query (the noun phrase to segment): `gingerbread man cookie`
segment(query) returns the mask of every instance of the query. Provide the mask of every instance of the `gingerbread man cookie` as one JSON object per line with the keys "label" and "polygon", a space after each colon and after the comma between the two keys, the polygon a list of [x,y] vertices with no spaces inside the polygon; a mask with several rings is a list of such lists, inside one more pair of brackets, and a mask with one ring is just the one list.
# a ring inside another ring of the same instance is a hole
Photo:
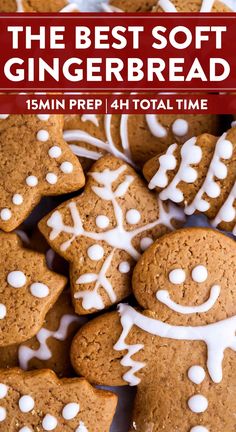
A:
{"label": "gingerbread man cookie", "polygon": [[217,134],[219,129],[219,120],[218,116],[210,115],[157,115],[150,114],[146,115],[101,115],[87,114],[82,116],[74,115],[69,115],[65,117],[64,131],[64,139],[70,146],[72,150],[79,158],[85,170],[91,165],[91,161],[96,160],[106,153],[110,153],[119,158],[132,165],[142,167],[145,162],[153,156],[160,152],[164,151],[172,142],[183,143],[190,137],[206,132]]}
{"label": "gingerbread man cookie", "polygon": [[109,306],[128,296],[131,292],[130,279],[133,266],[140,256],[141,252],[151,245],[153,240],[174,228],[177,219],[184,224],[183,213],[177,213],[174,207],[163,207],[158,200],[156,194],[150,193],[143,182],[132,168],[121,160],[108,155],[98,161],[92,168],[88,176],[85,191],[82,195],[63,204],[43,219],[39,224],[39,228],[53,249],[70,262],[70,276],[73,302],[77,313],[82,314],[91,313]]}
{"label": "gingerbread man cookie", "polygon": [[124,304],[119,306],[119,313],[113,312],[99,317],[85,325],[74,339],[71,352],[72,361],[76,371],[94,383],[106,385],[123,385],[127,383],[138,386],[134,409],[132,430],[139,432],[173,432],[174,430],[184,432],[235,432],[235,422],[236,400],[234,396],[236,385],[235,369],[236,365],[236,302],[235,278],[236,264],[236,245],[233,240],[214,230],[203,228],[191,228],[180,230],[162,237],[153,244],[141,257],[134,271],[133,280],[133,289],[137,299],[145,311],[139,311],[132,307]]}
{"label": "gingerbread man cookie", "polygon": [[115,412],[117,402],[117,398],[115,394],[93,388],[86,380],[77,378],[71,379],[63,379],[59,380],[53,372],[49,370],[30,372],[23,372],[18,369],[0,370],[0,432],[34,432],[38,431],[73,432],[108,432]]}
{"label": "gingerbread man cookie", "polygon": [[78,12],[78,9],[76,3],[72,3],[67,0],[0,0],[0,12],[8,12],[6,13],[15,12],[38,12],[42,13],[43,12]]}
{"label": "gingerbread man cookie", "polygon": [[40,329],[47,313],[56,301],[66,284],[66,278],[47,269],[45,257],[39,253],[23,248],[17,235],[0,233],[0,237],[1,255],[0,259],[1,265],[0,312],[0,346],[6,346],[23,342],[35,335]]}
{"label": "gingerbread man cookie", "polygon": [[40,200],[41,196],[52,195],[56,195],[76,191],[82,187],[85,181],[82,169],[78,160],[73,154],[67,144],[63,141],[62,134],[62,127],[63,117],[56,115],[0,115],[0,146],[1,150],[0,169],[0,194],[1,198],[0,211],[0,229],[7,231],[11,231],[21,224]]}
{"label": "gingerbread man cookie", "polygon": [[234,12],[221,1],[217,0],[157,0],[157,4],[153,7],[153,12],[219,12]]}
{"label": "gingerbread man cookie", "polygon": [[149,188],[158,190],[160,199],[164,201],[170,200],[183,206],[187,215],[191,215],[197,212],[203,213],[210,219],[213,226],[227,231],[231,231],[236,235],[236,128],[233,128],[219,138],[206,134],[202,135],[197,138],[193,137],[182,146],[177,146],[175,143],[170,146],[165,154],[159,155],[150,160],[144,167],[144,174],[149,183]]}

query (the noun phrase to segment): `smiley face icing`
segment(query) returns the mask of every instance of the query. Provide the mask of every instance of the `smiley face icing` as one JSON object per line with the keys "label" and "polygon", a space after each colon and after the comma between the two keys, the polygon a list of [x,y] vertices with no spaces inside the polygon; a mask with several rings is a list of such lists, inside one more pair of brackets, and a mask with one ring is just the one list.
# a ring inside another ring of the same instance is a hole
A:
{"label": "smiley face icing", "polygon": [[0,347],[21,343],[29,339],[37,333],[41,328],[47,313],[56,301],[66,284],[66,278],[48,270],[44,255],[22,248],[19,238],[14,234],[10,234],[0,233],[1,259],[0,257],[1,269],[0,308]]}
{"label": "smiley face icing", "polygon": [[140,432],[147,431],[158,432],[162,430],[166,432],[180,431],[185,432],[234,432],[236,401],[233,395],[236,387],[236,378],[234,372],[236,365],[236,295],[235,282],[236,260],[236,245],[234,241],[219,232],[204,228],[187,228],[168,234],[159,239],[143,254],[134,270],[133,279],[133,291],[140,305],[146,310],[142,312],[124,304],[119,305],[119,313],[113,312],[99,317],[87,324],[79,331],[72,344],[71,357],[75,370],[94,383],[106,385],[122,385],[126,383],[138,386],[134,409],[132,430]]}
{"label": "smiley face icing", "polygon": [[53,372],[49,370],[44,370],[32,372],[23,372],[19,369],[0,370],[0,432],[39,432],[49,431],[62,432],[66,431],[71,432],[88,432],[98,431],[109,432],[111,423],[115,412],[117,401],[116,395],[110,392],[95,389],[85,380],[81,378],[65,379],[59,380]]}
{"label": "smiley face icing", "polygon": [[149,190],[155,189],[160,192],[159,196],[162,201],[170,200],[184,207],[184,210],[187,215],[191,215],[195,213],[203,213],[210,219],[213,226],[228,231],[232,231],[236,236],[236,161],[235,157],[236,153],[236,128],[233,128],[219,138],[206,134],[188,140],[183,146],[171,145],[165,154],[158,155],[145,164],[144,169],[144,175],[149,183]]}
{"label": "smiley face icing", "polygon": [[19,12],[17,13],[26,12],[78,12],[78,9],[75,3],[72,3],[66,0],[10,0],[4,1],[6,0],[0,0],[0,12]]}
{"label": "smiley face icing", "polygon": [[132,168],[121,160],[108,155],[95,163],[90,172],[84,194],[63,204],[42,220],[38,226],[52,248],[70,262],[70,277],[73,300],[76,312],[80,314],[91,313],[109,306],[128,296],[131,291],[130,283],[132,270],[141,253],[151,245],[156,238],[175,228],[177,220],[181,226],[184,222],[182,213],[175,213],[175,207],[160,207],[156,194],[151,193],[140,178]]}
{"label": "smiley face icing", "polygon": [[0,212],[0,229],[7,231],[11,231],[21,224],[40,200],[42,196],[51,195],[57,195],[74,191],[79,189],[83,186],[85,181],[82,169],[78,160],[73,154],[67,144],[63,141],[62,134],[62,116],[56,115],[0,115],[0,146],[1,150],[0,169],[0,193],[1,197]]}

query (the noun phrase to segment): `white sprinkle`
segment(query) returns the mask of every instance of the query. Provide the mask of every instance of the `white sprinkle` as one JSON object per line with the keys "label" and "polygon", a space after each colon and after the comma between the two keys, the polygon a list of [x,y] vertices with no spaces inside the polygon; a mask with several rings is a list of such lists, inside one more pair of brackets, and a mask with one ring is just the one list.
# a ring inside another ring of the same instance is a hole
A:
{"label": "white sprinkle", "polygon": [[8,392],[8,386],[5,386],[7,385],[1,383],[0,386],[0,399],[2,399],[6,397]]}
{"label": "white sprinkle", "polygon": [[66,174],[69,174],[73,172],[73,164],[67,161],[66,161],[62,163],[60,167],[61,171]]}
{"label": "white sprinkle", "polygon": [[48,173],[46,176],[46,180],[49,184],[53,184],[52,185],[57,183],[58,178],[56,174],[52,173]]}
{"label": "white sprinkle", "polygon": [[58,146],[53,146],[49,149],[48,153],[51,158],[57,158],[61,156],[62,152],[61,148]]}
{"label": "white sprinkle", "polygon": [[48,131],[44,130],[40,130],[37,134],[37,140],[41,142],[47,142],[49,138],[49,134]]}
{"label": "white sprinkle", "polygon": [[26,278],[25,274],[21,271],[11,271],[7,276],[7,280],[8,284],[14,288],[19,288],[23,287],[26,283]]}
{"label": "white sprinkle", "polygon": [[49,294],[49,290],[48,286],[42,283],[37,282],[32,284],[31,284],[30,288],[31,294],[35,297],[40,298],[44,298],[48,296]]}
{"label": "white sprinkle", "polygon": [[30,177],[29,175],[26,179],[26,184],[30,187],[34,187],[38,185],[38,180],[36,176],[32,175]]}
{"label": "white sprinkle", "polygon": [[5,208],[1,210],[0,216],[3,221],[7,221],[11,219],[12,215],[12,213],[10,209],[6,208]]}
{"label": "white sprinkle", "polygon": [[4,304],[0,303],[0,320],[4,319],[6,317],[7,311],[6,306]]}
{"label": "white sprinkle", "polygon": [[24,413],[28,413],[28,412],[32,411],[35,405],[34,399],[31,396],[27,395],[23,395],[19,400],[19,407],[20,411]]}
{"label": "white sprinkle", "polygon": [[13,204],[17,205],[18,206],[22,204],[23,202],[23,196],[19,194],[14,194],[13,198],[12,199]]}

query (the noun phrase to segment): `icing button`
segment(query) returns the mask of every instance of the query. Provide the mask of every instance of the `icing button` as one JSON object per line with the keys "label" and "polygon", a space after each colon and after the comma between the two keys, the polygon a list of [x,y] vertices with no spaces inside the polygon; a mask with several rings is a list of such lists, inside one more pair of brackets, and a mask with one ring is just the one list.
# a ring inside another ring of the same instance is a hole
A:
{"label": "icing button", "polygon": [[87,251],[88,256],[91,260],[96,261],[98,261],[103,258],[104,254],[104,250],[102,246],[98,245],[95,244],[95,245],[90,246]]}
{"label": "icing button", "polygon": [[37,134],[37,140],[41,142],[47,142],[49,138],[49,134],[48,131],[44,130],[40,130]]}
{"label": "icing button", "polygon": [[32,284],[31,284],[30,288],[31,294],[35,297],[40,298],[44,298],[48,296],[49,294],[49,290],[48,286],[42,283],[37,282]]}
{"label": "icing button", "polygon": [[26,283],[26,278],[25,274],[21,271],[11,271],[7,276],[7,281],[10,286],[14,288],[22,288]]}
{"label": "icing button", "polygon": [[140,212],[138,210],[134,209],[131,209],[127,211],[126,216],[126,220],[129,224],[133,225],[138,223],[140,221],[141,217]]}
{"label": "icing button", "polygon": [[21,412],[26,413],[27,413],[33,410],[35,403],[32,397],[28,395],[23,395],[19,400],[19,408]]}
{"label": "icing button", "polygon": [[46,176],[46,180],[49,184],[53,185],[57,183],[58,178],[56,174],[52,173],[48,173]]}
{"label": "icing button", "polygon": [[80,405],[77,403],[68,403],[63,409],[62,413],[62,417],[66,420],[70,420],[76,417],[80,410]]}
{"label": "icing button", "polygon": [[119,266],[119,272],[124,274],[129,272],[130,270],[130,266],[129,262],[123,261],[125,262],[121,262]]}
{"label": "icing button", "polygon": [[57,426],[58,423],[56,418],[53,416],[49,414],[47,414],[44,418],[42,422],[42,426],[45,431],[50,431],[54,430]]}
{"label": "icing button", "polygon": [[30,187],[34,187],[38,185],[38,180],[36,176],[30,175],[32,176],[28,176],[26,179],[26,184]]}
{"label": "icing button", "polygon": [[48,153],[51,158],[57,158],[61,156],[62,152],[61,148],[58,146],[53,146],[49,149]]}
{"label": "icing button", "polygon": [[8,386],[7,386],[4,384],[0,383],[0,399],[2,399],[6,397],[8,392]]}
{"label": "icing button", "polygon": [[204,380],[206,375],[204,369],[200,366],[194,365],[196,366],[192,366],[188,371],[188,378],[195,384],[201,384]]}
{"label": "icing button", "polygon": [[67,161],[66,161],[62,163],[60,167],[60,169],[63,173],[68,174],[72,173],[73,171],[73,164]]}
{"label": "icing button", "polygon": [[[0,320],[4,319],[6,317],[7,309],[6,311],[6,306],[4,304],[0,303]],[[1,395],[0,398],[1,400]]]}
{"label": "icing button", "polygon": [[1,210],[0,215],[0,216],[3,221],[7,221],[11,219],[12,215],[11,209],[10,211],[8,208],[5,208]]}
{"label": "icing button", "polygon": [[185,281],[186,277],[185,271],[181,269],[173,269],[169,274],[169,281],[173,284],[181,284]]}
{"label": "icing button", "polygon": [[206,411],[208,407],[208,400],[202,395],[193,395],[188,401],[188,405],[190,410],[195,413],[202,413]]}
{"label": "icing button", "polygon": [[0,407],[0,422],[4,421],[6,419],[7,413],[5,408],[4,407]]}
{"label": "icing button", "polygon": [[17,205],[21,205],[23,203],[23,199],[22,195],[18,194],[15,194],[12,199],[13,204]]}

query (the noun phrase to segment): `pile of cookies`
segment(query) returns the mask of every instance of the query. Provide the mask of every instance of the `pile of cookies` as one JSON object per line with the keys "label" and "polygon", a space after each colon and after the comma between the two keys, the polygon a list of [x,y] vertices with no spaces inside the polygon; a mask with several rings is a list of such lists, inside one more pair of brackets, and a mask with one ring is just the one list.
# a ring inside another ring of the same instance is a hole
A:
{"label": "pile of cookies", "polygon": [[[1,248],[0,329],[0,432],[111,432],[118,399],[113,388],[105,390],[95,386],[136,386],[137,390],[130,427],[116,432],[236,432],[235,374],[236,358],[236,295],[234,288],[236,268],[236,191],[236,128],[231,126],[231,120],[212,115],[69,115],[7,115],[0,115],[0,244]],[[201,0],[113,0],[103,5],[105,10],[144,11],[230,11],[221,1]],[[0,1],[0,11],[59,11],[71,6],[65,0]],[[204,215],[207,227],[185,228],[196,214]]]}

